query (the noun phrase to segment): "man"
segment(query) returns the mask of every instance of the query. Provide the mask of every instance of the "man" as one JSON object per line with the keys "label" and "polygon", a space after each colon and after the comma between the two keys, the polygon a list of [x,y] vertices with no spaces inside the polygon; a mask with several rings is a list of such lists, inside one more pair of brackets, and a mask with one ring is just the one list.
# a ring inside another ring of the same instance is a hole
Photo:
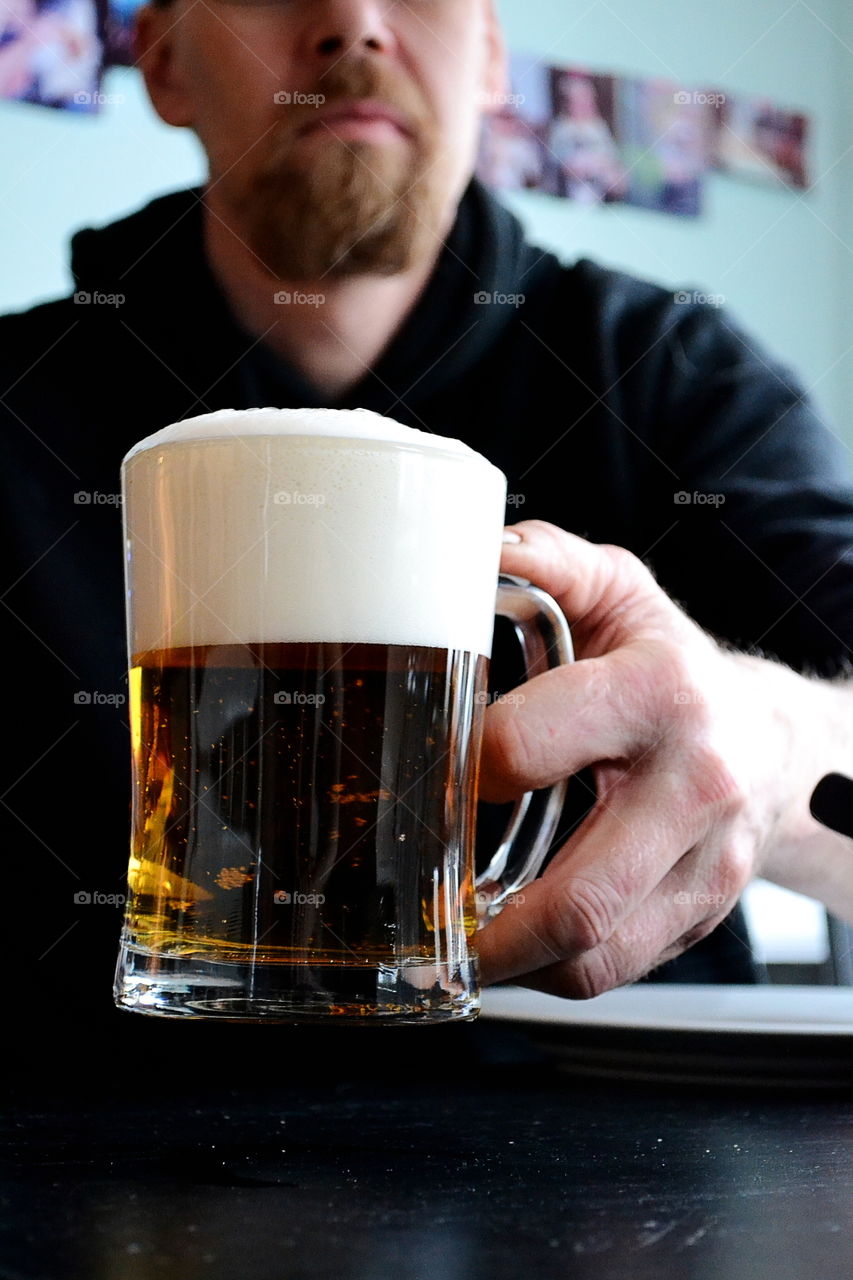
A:
{"label": "man", "polygon": [[116,919],[96,899],[121,887],[127,827],[127,741],[121,690],[125,663],[116,496],[119,461],[133,442],[175,419],[226,406],[360,405],[471,443],[509,475],[513,507],[533,516],[508,532],[503,567],[552,591],[571,620],[581,663],[530,683],[524,703],[489,708],[482,791],[493,802],[574,774],[576,812],[542,877],[479,935],[485,983],[508,979],[577,998],[638,978],[713,933],[725,962],[702,973],[722,978],[744,972],[745,941],[730,912],[756,872],[819,897],[853,919],[853,864],[849,842],[817,826],[807,811],[812,788],[830,770],[853,772],[853,693],[844,680],[853,628],[853,492],[841,479],[840,453],[791,380],[719,313],[586,262],[569,269],[524,242],[517,222],[471,179],[482,103],[500,100],[505,61],[491,0],[385,3],[374,0],[297,0],[287,5],[172,2],[140,11],[136,43],[149,94],[163,120],[196,131],[211,163],[204,193],[177,193],[106,229],[75,236],[72,260],[80,303],[67,298],[0,325],[9,488],[3,504],[16,557],[5,601],[25,673],[9,691],[9,721],[21,734],[20,766],[3,799],[12,860],[31,890],[19,914],[37,920],[35,984],[50,967],[54,1009],[108,1001],[104,967],[115,951]]}

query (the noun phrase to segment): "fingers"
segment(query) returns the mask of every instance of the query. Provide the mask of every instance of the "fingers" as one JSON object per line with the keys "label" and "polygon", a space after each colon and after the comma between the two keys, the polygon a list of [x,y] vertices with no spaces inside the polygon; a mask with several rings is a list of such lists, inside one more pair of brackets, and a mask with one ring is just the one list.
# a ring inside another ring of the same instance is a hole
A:
{"label": "fingers", "polygon": [[485,717],[480,776],[480,798],[494,804],[516,798],[528,790],[549,786],[599,761],[635,758],[661,738],[660,707],[673,705],[660,695],[660,672],[650,669],[649,656],[637,648],[626,647],[604,659],[590,659],[538,675],[489,707]]}
{"label": "fingers", "polygon": [[653,895],[602,945],[592,950],[552,964],[517,979],[520,985],[570,999],[589,999],[612,989],[638,980],[667,961],[673,959],[703,939],[726,918],[735,904],[737,894],[728,894],[713,883],[697,890],[696,855],[689,855],[667,876]]}
{"label": "fingers", "polygon": [[594,765],[598,796],[593,814],[555,856],[541,878],[532,883],[477,935],[484,984],[518,978],[539,989],[582,998],[633,980],[705,936],[731,908],[755,865],[754,823],[743,822],[744,797],[733,766],[730,736],[720,733],[714,711],[729,688],[717,646],[662,592],[640,561],[621,548],[594,545],[543,522],[527,521],[513,527],[523,540],[504,544],[502,570],[527,578],[554,596],[570,621],[580,662],[539,676],[490,708],[486,717],[480,793],[484,799],[506,800]]}
{"label": "fingers", "polygon": [[[477,936],[483,982],[496,982],[531,973],[553,963],[595,952],[604,946],[665,879],[707,829],[706,815],[678,801],[678,779],[674,775],[636,781],[614,792],[592,814],[548,866],[542,877],[524,888],[516,904],[508,904]],[[650,786],[655,799],[650,805],[646,788]]]}
{"label": "fingers", "polygon": [[636,556],[621,547],[594,544],[543,521],[533,520],[513,525],[511,531],[521,536],[521,542],[504,544],[501,562],[502,572],[525,577],[555,598],[571,624],[580,656],[595,657],[630,639],[661,634],[661,629],[683,631],[692,624],[658,586],[650,572]]}

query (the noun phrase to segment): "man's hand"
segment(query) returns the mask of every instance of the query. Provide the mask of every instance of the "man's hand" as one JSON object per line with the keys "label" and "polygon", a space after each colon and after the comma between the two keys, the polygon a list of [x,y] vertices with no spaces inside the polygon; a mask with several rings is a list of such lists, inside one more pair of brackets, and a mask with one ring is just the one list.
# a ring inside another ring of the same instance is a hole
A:
{"label": "man's hand", "polygon": [[814,841],[817,824],[808,816],[808,797],[825,768],[817,743],[803,754],[801,736],[818,725],[810,699],[831,698],[828,684],[814,683],[777,664],[724,651],[669,599],[639,559],[619,547],[593,545],[544,522],[527,521],[513,527],[522,541],[505,545],[501,571],[525,577],[555,597],[571,624],[578,662],[539,676],[522,686],[523,697],[497,702],[486,713],[480,798],[503,802],[592,766],[598,795],[593,811],[535,881],[477,935],[484,984],[509,979],[556,994],[583,999],[638,978],[702,939],[728,915],[747,882],[759,872],[773,877],[771,851],[780,848],[783,862],[798,841]]}

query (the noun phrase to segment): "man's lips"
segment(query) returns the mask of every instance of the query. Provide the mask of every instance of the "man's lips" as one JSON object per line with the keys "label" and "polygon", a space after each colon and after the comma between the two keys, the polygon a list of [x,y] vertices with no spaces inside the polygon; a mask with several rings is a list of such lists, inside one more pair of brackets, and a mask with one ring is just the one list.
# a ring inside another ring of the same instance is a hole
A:
{"label": "man's lips", "polygon": [[321,132],[328,132],[340,137],[360,137],[385,136],[395,134],[411,138],[411,131],[403,115],[391,107],[381,102],[372,100],[353,100],[334,104],[326,109],[319,110],[314,118],[300,128],[299,135],[304,136]]}

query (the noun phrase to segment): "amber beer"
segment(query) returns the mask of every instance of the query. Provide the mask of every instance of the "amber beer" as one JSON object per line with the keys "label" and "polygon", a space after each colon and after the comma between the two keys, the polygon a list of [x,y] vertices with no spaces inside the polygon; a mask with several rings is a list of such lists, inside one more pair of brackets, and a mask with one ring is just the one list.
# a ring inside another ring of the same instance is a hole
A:
{"label": "amber beer", "polygon": [[205,415],[167,428],[137,445],[123,462],[133,765],[133,818],[127,906],[115,988],[120,1007],[169,1015],[252,1019],[436,1020],[472,1017],[478,1008],[473,869],[474,802],[505,499],[505,478],[489,462],[458,442],[417,432],[368,412],[252,410]]}
{"label": "amber beer", "polygon": [[[361,1013],[391,1012],[378,985],[386,974],[403,967],[416,985],[424,971],[432,987],[439,959],[446,980],[472,978],[467,943],[477,928],[470,866],[463,855],[470,843],[481,706],[474,695],[485,686],[486,660],[482,655],[420,646],[285,643],[250,646],[212,645],[138,654],[133,669],[133,727],[137,745],[138,800],[134,820],[128,929],[136,946],[151,956],[199,960],[216,966],[245,964],[290,967],[292,987],[309,1006],[318,977],[343,1006],[354,995]],[[421,1004],[432,998],[416,990]]]}

